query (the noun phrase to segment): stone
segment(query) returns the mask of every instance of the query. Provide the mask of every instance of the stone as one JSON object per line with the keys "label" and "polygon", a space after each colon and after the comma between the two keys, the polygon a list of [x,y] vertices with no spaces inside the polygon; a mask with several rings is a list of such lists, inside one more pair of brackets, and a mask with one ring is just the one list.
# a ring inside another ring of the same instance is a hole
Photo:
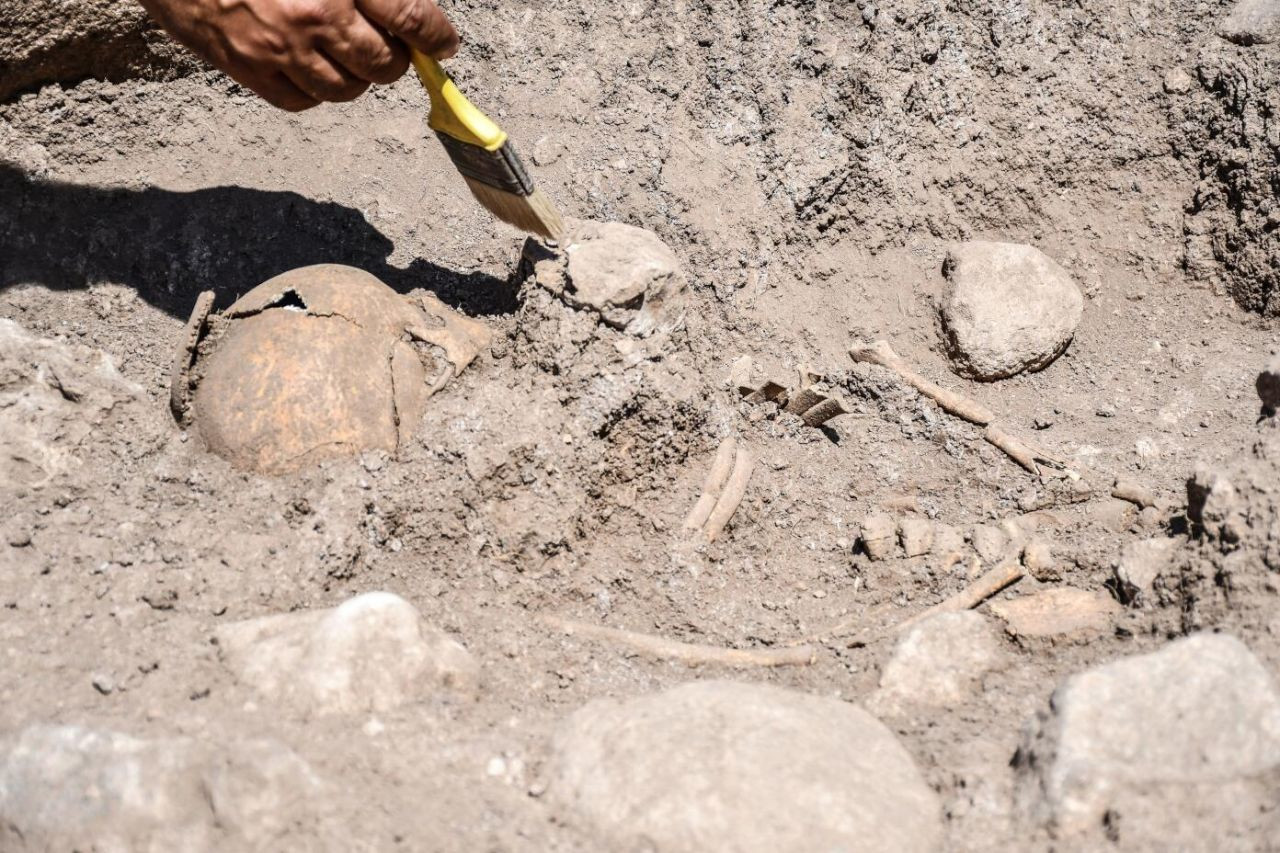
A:
{"label": "stone", "polygon": [[1045,368],[1067,348],[1081,319],[1084,299],[1078,286],[1061,266],[1033,247],[1017,244],[987,242],[968,242],[952,246],[944,262],[943,272],[949,283],[939,306],[946,348],[958,375],[989,382]]}
{"label": "stone", "polygon": [[900,539],[906,557],[917,557],[922,556],[930,552],[934,536],[933,524],[929,521],[924,519],[904,519],[899,526]]}
{"label": "stone", "polygon": [[179,422],[192,422],[208,449],[240,468],[273,474],[286,473],[324,459],[352,456],[374,448],[392,453],[414,436],[431,398],[488,346],[491,335],[483,324],[459,314],[422,290],[402,297],[369,273],[338,265],[318,265],[288,271],[253,289],[219,315],[193,317],[172,373],[171,405]]}
{"label": "stone", "polygon": [[976,611],[936,614],[913,626],[899,641],[881,676],[878,690],[869,702],[869,707],[877,713],[893,715],[918,707],[949,707],[964,703],[980,685],[983,676],[1001,667],[1004,661],[999,641],[987,619]]}
{"label": "stone", "polygon": [[1162,88],[1167,94],[1183,95],[1190,91],[1194,83],[1192,76],[1183,68],[1174,68],[1167,72],[1163,79]]}
{"label": "stone", "polygon": [[1257,376],[1255,386],[1264,410],[1269,414],[1274,415],[1280,408],[1280,354],[1273,356],[1268,362],[1265,369]]}
{"label": "stone", "polygon": [[733,850],[741,853],[808,850],[903,851],[939,850],[941,841],[940,804],[908,753],[885,726],[862,709],[842,701],[769,686],[707,680],[628,700],[598,699],[575,712],[557,730],[547,792],[564,809],[587,823],[597,833],[594,849],[684,851]]}
{"label": "stone", "polygon": [[[1154,653],[1128,657],[1070,676],[1055,691],[1047,709],[1031,722],[1014,762],[1019,776],[1018,800],[1021,815],[1064,838],[1102,834],[1104,817],[1120,831],[1128,849],[1184,849],[1204,847],[1204,838],[1217,838],[1225,826],[1237,840],[1257,830],[1259,838],[1274,838],[1280,822],[1275,809],[1276,772],[1280,767],[1280,692],[1270,674],[1238,639],[1227,635],[1199,634],[1174,642]],[[1258,849],[1242,843],[1238,849]]]}
{"label": "stone", "polygon": [[527,271],[531,270],[535,282],[575,309],[592,311],[606,326],[642,338],[677,323],[680,298],[688,284],[676,254],[653,233],[644,229],[616,222],[603,223],[569,219],[560,249],[531,241],[526,244],[522,263]]}
{"label": "stone", "polygon": [[147,397],[144,389],[122,377],[107,354],[86,347],[35,336],[11,320],[0,318],[0,497],[10,491],[43,487],[82,466],[93,451],[91,438],[109,422],[142,409]]}
{"label": "stone", "polygon": [[897,527],[894,521],[890,516],[881,514],[873,514],[866,517],[861,526],[859,539],[870,559],[877,560],[886,559],[892,552],[895,544]]}
{"label": "stone", "polygon": [[1239,0],[1219,27],[1221,37],[1233,43],[1244,46],[1275,43],[1280,40],[1280,0]]}
{"label": "stone", "polygon": [[1029,638],[1067,637],[1084,639],[1104,633],[1112,627],[1115,618],[1123,609],[1106,593],[1086,591],[1070,587],[1054,587],[1033,593],[1005,600],[993,600],[989,606],[990,611],[1004,622],[1007,632],[1013,636]]}
{"label": "stone", "polygon": [[1115,571],[1118,590],[1124,603],[1139,603],[1151,594],[1157,577],[1171,564],[1179,540],[1167,537],[1157,537],[1127,544],[1123,550]]}
{"label": "stone", "polygon": [[447,634],[424,623],[416,608],[400,597],[382,591],[360,595],[335,608],[277,615],[226,625],[214,634],[223,660],[241,682],[271,702],[305,717],[385,712],[438,693],[451,698],[474,696],[478,681],[478,666],[470,654]]}
{"label": "stone", "polygon": [[[0,849],[133,851],[267,849],[277,845],[282,832],[315,823],[318,815],[314,803],[324,788],[307,764],[284,745],[270,740],[231,741],[218,747],[188,738],[140,738],[107,730],[37,724],[4,739],[0,746]],[[303,839],[290,835],[295,844]]]}
{"label": "stone", "polygon": [[981,559],[990,564],[994,564],[1004,557],[1008,550],[1009,544],[1009,537],[1000,527],[993,525],[979,525],[971,532],[971,543]]}

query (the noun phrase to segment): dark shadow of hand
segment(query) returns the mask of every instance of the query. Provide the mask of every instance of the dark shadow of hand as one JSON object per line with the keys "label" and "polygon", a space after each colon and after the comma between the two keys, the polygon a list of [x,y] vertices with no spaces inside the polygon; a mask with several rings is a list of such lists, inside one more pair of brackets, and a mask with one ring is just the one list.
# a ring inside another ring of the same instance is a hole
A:
{"label": "dark shadow of hand", "polygon": [[0,162],[0,289],[27,282],[57,289],[82,288],[100,281],[132,286],[144,299],[185,320],[199,292],[214,290],[219,308],[265,280],[293,268],[318,263],[341,263],[366,270],[401,292],[420,287],[434,292],[445,302],[470,315],[509,313],[516,305],[514,284],[483,273],[461,274],[421,259],[402,270],[387,264],[394,245],[355,209],[331,202],[317,202],[292,192],[273,192],[229,186],[182,192],[151,188],[139,190],[98,187],[33,179],[11,164]]}

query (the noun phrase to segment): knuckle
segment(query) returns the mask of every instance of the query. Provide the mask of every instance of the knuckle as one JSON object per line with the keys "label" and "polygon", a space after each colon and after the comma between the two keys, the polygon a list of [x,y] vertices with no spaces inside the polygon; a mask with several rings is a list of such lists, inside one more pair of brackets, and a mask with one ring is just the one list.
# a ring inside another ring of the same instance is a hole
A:
{"label": "knuckle", "polygon": [[421,0],[398,0],[388,23],[389,29],[395,33],[420,33],[426,24],[428,17],[425,3]]}
{"label": "knuckle", "polygon": [[332,16],[332,4],[326,0],[290,0],[286,8],[286,14],[290,21],[297,25],[314,26],[328,23]]}

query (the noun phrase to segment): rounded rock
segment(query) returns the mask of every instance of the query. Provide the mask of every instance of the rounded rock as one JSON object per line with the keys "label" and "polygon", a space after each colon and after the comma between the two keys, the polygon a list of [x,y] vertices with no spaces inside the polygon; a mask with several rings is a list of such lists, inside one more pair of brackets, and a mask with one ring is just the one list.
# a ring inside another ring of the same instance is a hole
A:
{"label": "rounded rock", "polygon": [[978,241],[955,245],[949,252],[942,269],[949,283],[939,308],[947,351],[958,374],[975,380],[992,381],[1047,367],[1067,348],[1083,315],[1083,297],[1079,288],[1062,267],[1035,248],[1026,245]]}
{"label": "rounded rock", "polygon": [[939,801],[904,748],[884,725],[856,705],[779,688],[709,680],[626,701],[596,700],[573,714],[556,734],[551,791],[561,803],[587,820],[599,832],[601,849],[780,851],[821,850],[874,851],[925,851],[938,849],[941,833]]}

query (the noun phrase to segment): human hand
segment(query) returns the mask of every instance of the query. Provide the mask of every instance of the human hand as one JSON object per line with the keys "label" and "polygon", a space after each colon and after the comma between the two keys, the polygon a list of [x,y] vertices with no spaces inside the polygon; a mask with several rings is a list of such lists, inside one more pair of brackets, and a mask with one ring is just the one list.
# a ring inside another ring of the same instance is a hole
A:
{"label": "human hand", "polygon": [[408,70],[408,45],[441,60],[455,54],[459,36],[433,0],[139,0],[149,13],[174,37],[215,66],[280,109],[299,112],[323,101],[350,101],[364,92],[371,83],[391,83]]}

